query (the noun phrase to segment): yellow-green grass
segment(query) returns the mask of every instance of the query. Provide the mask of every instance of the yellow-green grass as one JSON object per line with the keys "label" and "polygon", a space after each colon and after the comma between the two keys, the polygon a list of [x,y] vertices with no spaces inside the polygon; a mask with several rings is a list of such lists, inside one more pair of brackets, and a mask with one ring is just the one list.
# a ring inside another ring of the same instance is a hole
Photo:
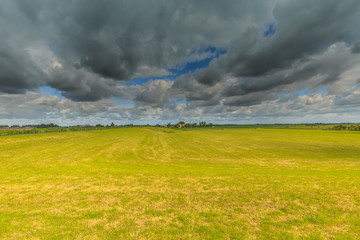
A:
{"label": "yellow-green grass", "polygon": [[130,128],[96,131],[58,133],[0,137],[0,239],[360,239],[360,134],[356,132],[313,130],[279,129],[229,129],[175,130],[156,128]]}

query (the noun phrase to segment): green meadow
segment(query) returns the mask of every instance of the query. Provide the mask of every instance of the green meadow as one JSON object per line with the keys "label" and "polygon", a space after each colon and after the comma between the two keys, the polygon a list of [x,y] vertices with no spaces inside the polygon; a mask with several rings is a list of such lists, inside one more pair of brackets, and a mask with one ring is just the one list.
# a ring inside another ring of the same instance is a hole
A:
{"label": "green meadow", "polygon": [[181,130],[162,128],[143,128],[139,127],[80,132],[70,132],[0,137],[0,239],[360,239],[360,132],[301,129],[222,128]]}

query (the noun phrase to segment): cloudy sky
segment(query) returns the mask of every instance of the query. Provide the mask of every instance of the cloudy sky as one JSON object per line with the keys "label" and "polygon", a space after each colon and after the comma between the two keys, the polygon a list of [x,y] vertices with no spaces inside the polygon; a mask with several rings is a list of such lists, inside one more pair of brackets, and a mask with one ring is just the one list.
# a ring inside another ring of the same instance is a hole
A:
{"label": "cloudy sky", "polygon": [[254,1],[242,0],[150,0],[68,0],[64,1],[48,0],[0,0],[0,124],[16,124],[53,123],[68,125],[89,123],[146,124],[177,122],[181,120],[188,122],[239,123],[360,122],[360,0],[258,0]]}

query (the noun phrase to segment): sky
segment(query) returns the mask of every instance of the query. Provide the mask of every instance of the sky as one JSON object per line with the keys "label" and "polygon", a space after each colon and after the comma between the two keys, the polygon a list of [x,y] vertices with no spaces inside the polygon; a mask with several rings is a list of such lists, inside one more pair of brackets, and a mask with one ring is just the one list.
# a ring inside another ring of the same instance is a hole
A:
{"label": "sky", "polygon": [[255,0],[194,0],[134,0],[130,1],[114,0],[70,0],[66,1],[44,0],[0,0],[0,125],[51,123],[62,125],[93,124],[148,124],[204,121],[221,124],[360,122],[360,0]]}

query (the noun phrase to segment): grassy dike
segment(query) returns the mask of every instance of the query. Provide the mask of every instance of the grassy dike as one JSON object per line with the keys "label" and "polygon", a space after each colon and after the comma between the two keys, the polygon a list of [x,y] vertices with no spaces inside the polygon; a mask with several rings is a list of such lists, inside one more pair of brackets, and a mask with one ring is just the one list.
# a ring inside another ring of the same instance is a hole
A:
{"label": "grassy dike", "polygon": [[335,239],[360,239],[360,132],[286,129],[204,129],[176,130],[157,128],[125,128],[98,131],[54,133],[44,134],[0,137],[0,239]]}

